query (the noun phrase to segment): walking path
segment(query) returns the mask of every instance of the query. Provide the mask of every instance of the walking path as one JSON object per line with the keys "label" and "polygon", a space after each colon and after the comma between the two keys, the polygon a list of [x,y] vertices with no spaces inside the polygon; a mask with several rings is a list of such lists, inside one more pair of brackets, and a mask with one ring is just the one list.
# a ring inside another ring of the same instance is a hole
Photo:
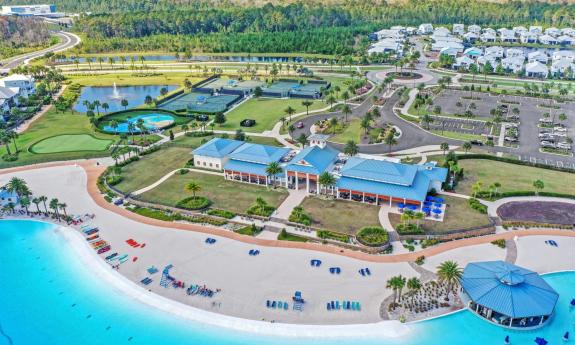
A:
{"label": "walking path", "polygon": [[151,190],[155,188],[164,182],[176,173],[183,169],[196,172],[213,175],[224,176],[224,174],[219,172],[199,169],[187,168],[180,168],[172,171],[168,173],[152,184],[130,193],[132,195],[139,195]]}
{"label": "walking path", "polygon": [[288,220],[291,214],[293,209],[299,205],[300,205],[307,195],[305,189],[296,190],[292,189],[288,189],[289,195],[276,210],[272,215],[272,217],[281,219]]}
{"label": "walking path", "polygon": [[[27,130],[30,126],[30,125],[36,121],[46,113],[53,107],[53,104],[48,104],[31,118],[20,124],[15,130],[16,133],[20,134]],[[62,85],[61,89],[54,95],[52,97],[53,101],[54,100],[61,96],[66,88],[67,88],[67,85]]]}

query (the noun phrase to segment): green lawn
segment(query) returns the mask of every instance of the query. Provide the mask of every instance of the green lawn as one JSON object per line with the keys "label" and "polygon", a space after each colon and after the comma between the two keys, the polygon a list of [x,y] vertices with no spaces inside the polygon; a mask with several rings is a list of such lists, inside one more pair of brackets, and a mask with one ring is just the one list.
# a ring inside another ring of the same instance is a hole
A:
{"label": "green lawn", "polygon": [[457,192],[470,195],[472,192],[472,185],[477,181],[481,181],[485,190],[493,183],[498,182],[501,184],[500,192],[517,191],[534,191],[533,182],[538,179],[543,181],[545,186],[543,191],[570,194],[575,194],[575,174],[550,170],[495,161],[476,159],[466,159],[459,161],[458,165],[464,169],[465,177],[463,181],[460,181],[457,187]]}
{"label": "green lawn", "polygon": [[[91,135],[97,140],[106,140],[106,146],[109,140],[117,140],[115,136],[99,133],[95,133],[86,116],[72,111],[59,112],[54,109],[50,109],[47,113],[33,123],[25,132],[20,134],[17,140],[17,145],[20,152],[18,160],[14,162],[10,162],[0,161],[0,168],[4,168],[13,166],[33,164],[42,162],[88,158],[99,157],[109,155],[108,151],[75,151],[35,154],[29,149],[35,144],[45,139],[61,135],[70,134],[78,135],[83,134]],[[0,155],[4,155],[7,151],[3,145],[0,151]],[[12,144],[12,152],[14,148]]]}
{"label": "green lawn", "polygon": [[184,191],[185,185],[191,181],[198,183],[202,189],[198,195],[207,197],[212,203],[211,207],[238,213],[245,213],[249,207],[253,205],[257,197],[261,197],[271,206],[277,208],[287,196],[287,192],[283,189],[269,189],[264,186],[260,186],[225,180],[223,176],[205,174],[192,171],[184,175],[177,174],[171,177],[160,185],[152,190],[140,195],[142,200],[173,206],[180,200],[186,197],[189,193]]}
{"label": "green lawn", "polygon": [[155,182],[168,173],[179,168],[183,168],[188,160],[192,158],[190,149],[183,147],[166,147],[143,157],[138,161],[129,164],[122,168],[122,174],[123,180],[115,187],[124,192],[132,192],[147,186]]}
{"label": "green lawn", "polygon": [[360,229],[365,226],[380,226],[378,215],[379,207],[372,205],[357,202],[340,200],[327,200],[316,197],[306,197],[301,205],[306,213],[310,215],[312,219],[312,226],[324,229],[350,234],[354,234]]}
{"label": "green lawn", "polygon": [[108,139],[99,139],[87,134],[65,134],[44,139],[33,145],[30,149],[33,153],[43,154],[50,153],[57,153],[79,151],[103,151],[107,149],[113,141]]}
{"label": "green lawn", "polygon": [[[465,229],[480,226],[486,226],[490,225],[488,216],[473,209],[468,205],[468,201],[465,199],[455,197],[445,196],[442,195],[447,205],[446,213],[443,222],[428,220],[421,221],[420,223],[426,231],[430,232],[437,233],[453,230]],[[389,214],[390,221],[394,227],[401,222],[401,215],[397,214]]]}
{"label": "green lawn", "polygon": [[355,141],[357,143],[361,142],[361,137],[365,131],[360,127],[361,123],[361,119],[353,119],[348,122],[346,127],[341,132],[336,134],[330,138],[330,141],[342,143],[346,143],[351,140]]}
{"label": "green lawn", "polygon": [[477,140],[481,141],[485,141],[486,137],[479,135],[449,131],[434,130],[430,130],[431,133],[448,138],[457,140],[466,141]]}
{"label": "green lawn", "polygon": [[[306,111],[306,107],[302,105],[302,99],[286,99],[264,98],[252,98],[226,114],[226,122],[221,126],[216,126],[215,129],[229,130],[242,129],[247,132],[254,132],[258,133],[267,130],[271,130],[276,123],[283,117],[288,118],[285,112],[289,105],[298,113]],[[327,107],[328,105],[321,101],[313,101],[313,105],[309,107],[310,111]],[[244,119],[252,119],[256,120],[256,125],[252,127],[241,127],[240,122]]]}
{"label": "green lawn", "polygon": [[[185,78],[194,83],[202,79],[202,78],[191,76],[187,73],[156,73],[149,75],[141,75],[132,73],[112,74],[91,74],[89,73],[76,75],[71,74],[66,76],[67,80],[85,86],[111,86],[114,82],[119,86],[144,85],[173,85],[175,84],[182,85]],[[95,71],[97,70],[96,66],[93,63],[93,67]]]}

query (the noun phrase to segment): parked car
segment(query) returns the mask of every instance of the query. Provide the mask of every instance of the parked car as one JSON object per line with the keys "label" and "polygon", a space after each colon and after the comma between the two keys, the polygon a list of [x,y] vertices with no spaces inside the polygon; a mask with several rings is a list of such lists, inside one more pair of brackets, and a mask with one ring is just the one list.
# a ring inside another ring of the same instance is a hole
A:
{"label": "parked car", "polygon": [[503,139],[506,141],[511,142],[519,142],[519,139],[515,137],[511,137],[507,136]]}
{"label": "parked car", "polygon": [[485,144],[481,141],[477,140],[472,140],[469,142],[473,145],[482,146]]}
{"label": "parked car", "polygon": [[572,145],[568,143],[564,142],[561,142],[557,144],[557,148],[568,150],[571,150],[572,149]]}
{"label": "parked car", "polygon": [[296,126],[298,129],[302,129],[304,126],[303,122],[301,121],[299,121],[296,125]]}
{"label": "parked car", "polygon": [[551,143],[553,142],[547,141],[542,141],[540,144],[541,147],[548,148],[555,148],[555,144]]}

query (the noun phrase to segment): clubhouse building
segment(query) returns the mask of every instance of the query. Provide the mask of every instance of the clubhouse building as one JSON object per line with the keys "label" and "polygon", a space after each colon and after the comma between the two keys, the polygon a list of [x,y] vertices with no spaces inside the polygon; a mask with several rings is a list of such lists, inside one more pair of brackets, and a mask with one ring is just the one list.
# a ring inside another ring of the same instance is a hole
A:
{"label": "clubhouse building", "polygon": [[[447,169],[428,163],[421,165],[410,165],[373,156],[349,157],[326,145],[325,138],[312,135],[308,139],[312,144],[299,151],[290,149],[220,138],[214,138],[193,151],[194,165],[199,168],[223,171],[225,179],[261,185],[279,184],[289,189],[302,190],[310,194],[319,194],[323,192],[334,195],[338,198],[379,205],[396,202],[422,207],[428,193],[433,190],[440,191],[442,184],[447,178]],[[327,172],[335,178],[336,184],[329,186],[320,186],[320,176]],[[268,174],[267,169],[272,162],[282,168],[280,173],[273,175]]]}

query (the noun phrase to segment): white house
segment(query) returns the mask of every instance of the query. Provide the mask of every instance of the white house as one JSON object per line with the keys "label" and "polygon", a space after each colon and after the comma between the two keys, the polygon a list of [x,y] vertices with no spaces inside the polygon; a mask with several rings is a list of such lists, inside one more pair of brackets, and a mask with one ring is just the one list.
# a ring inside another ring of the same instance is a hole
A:
{"label": "white house", "polygon": [[463,37],[464,39],[469,42],[473,42],[472,43],[479,39],[479,34],[472,32],[468,32],[463,35]]}
{"label": "white house", "polygon": [[562,34],[561,30],[554,27],[550,27],[546,29],[545,29],[544,33],[547,35],[553,36],[556,37],[560,36]]}
{"label": "white house", "polygon": [[563,28],[562,30],[561,28],[561,33],[564,35],[575,36],[575,29],[571,28]]}
{"label": "white house", "polygon": [[575,70],[575,66],[572,61],[566,60],[568,59],[564,59],[562,60],[558,60],[553,62],[551,66],[551,73],[555,76],[564,76],[567,72],[569,70],[571,71],[571,75]]}
{"label": "white house", "polygon": [[538,39],[538,34],[531,32],[524,32],[520,33],[520,42],[525,44],[536,43]]}
{"label": "white house", "polygon": [[432,43],[431,50],[434,51],[442,51],[440,50],[446,47],[456,48],[458,52],[463,52],[464,48],[464,47],[461,43],[456,40],[451,40],[451,38],[456,39],[453,37],[447,37],[447,40],[439,40]]}
{"label": "white house", "polygon": [[494,33],[486,32],[482,34],[481,33],[480,40],[483,42],[495,42],[496,40],[496,36]]}
{"label": "white house", "polygon": [[405,34],[400,30],[392,29],[384,29],[375,33],[375,36],[376,34],[378,40],[388,39],[389,38],[397,40],[402,40],[405,38]]}
{"label": "white house", "polygon": [[417,33],[421,35],[425,35],[433,33],[433,25],[429,23],[423,23],[425,24],[420,24],[418,28]]}
{"label": "white house", "polygon": [[518,39],[514,30],[511,30],[503,28],[504,29],[499,29],[499,37],[502,42],[516,42],[519,40]]}
{"label": "white house", "polygon": [[574,45],[575,43],[575,39],[572,37],[568,35],[560,35],[557,39],[560,45]]}
{"label": "white house", "polygon": [[469,25],[468,28],[468,32],[470,32],[474,33],[478,35],[481,33],[481,27],[478,25]]}
{"label": "white house", "polygon": [[533,51],[535,52],[528,53],[527,59],[528,57],[528,62],[531,63],[536,61],[541,63],[543,64],[547,64],[549,60],[549,57],[545,52],[541,51]]}
{"label": "white house", "polygon": [[507,57],[519,57],[525,59],[525,54],[523,50],[519,48],[510,48],[506,50],[505,55]]}
{"label": "white house", "polygon": [[526,27],[522,26],[515,26],[517,27],[513,27],[513,30],[518,34],[520,34],[524,32],[526,32],[529,30]]}
{"label": "white house", "polygon": [[563,60],[567,60],[571,62],[575,62],[575,51],[569,50],[561,50],[559,51],[554,51],[552,54],[552,60],[555,61]]}
{"label": "white house", "polygon": [[437,27],[433,32],[433,36],[436,37],[445,37],[450,36],[451,33],[450,33],[449,29],[448,29],[444,27]]}
{"label": "white house", "polygon": [[406,27],[405,31],[407,35],[413,35],[417,33],[417,28],[409,26],[410,27]]}
{"label": "white house", "polygon": [[501,64],[504,69],[508,71],[510,71],[514,73],[519,73],[523,68],[524,63],[524,59],[523,58],[515,57],[509,57],[501,60]]}
{"label": "white house", "polygon": [[0,115],[8,114],[12,106],[16,105],[17,104],[17,100],[18,94],[10,88],[5,88],[7,87],[0,86]]}
{"label": "white house", "polygon": [[459,49],[452,47],[445,47],[441,49],[439,53],[441,55],[445,55],[450,56],[457,57],[458,53],[459,53]]}
{"label": "white house", "polygon": [[464,24],[453,24],[452,33],[455,35],[462,35],[465,33]]}
{"label": "white house", "polygon": [[466,56],[462,56],[457,58],[455,63],[454,63],[453,67],[457,69],[461,68],[468,69],[471,65],[475,63],[475,60],[472,59]]}
{"label": "white house", "polygon": [[481,48],[477,47],[469,47],[471,48],[467,48],[463,53],[463,55],[473,59],[477,59],[479,57],[483,55],[483,51]]}
{"label": "white house", "polygon": [[0,79],[0,86],[4,87],[9,88],[18,93],[18,96],[27,97],[35,92],[35,86],[33,77],[19,74],[15,74]]}
{"label": "white house", "polygon": [[540,36],[539,35],[538,41],[542,44],[551,45],[555,45],[559,44],[558,40],[554,37],[550,35],[545,34]]}
{"label": "white house", "polygon": [[503,58],[504,56],[504,48],[503,48],[499,46],[490,46],[492,47],[487,47],[485,50],[485,55],[491,55],[495,57],[496,58]]}
{"label": "white house", "polygon": [[542,34],[543,31],[542,26],[530,26],[529,28],[529,32],[537,34]]}
{"label": "white house", "polygon": [[525,74],[527,77],[540,78],[546,78],[548,74],[548,70],[547,66],[537,61],[535,61],[527,64],[526,63],[525,70]]}
{"label": "white house", "polygon": [[485,55],[478,57],[477,60],[476,59],[478,65],[484,65],[488,62],[490,63],[493,68],[495,68],[497,65],[497,59],[495,56],[491,55]]}
{"label": "white house", "polygon": [[234,140],[219,138],[214,138],[193,151],[194,166],[206,169],[217,170],[222,170],[224,165],[228,162],[230,152],[231,153],[244,143],[243,142]]}
{"label": "white house", "polygon": [[398,41],[397,40],[388,38],[389,39],[384,39],[377,42],[371,45],[368,49],[368,54],[370,55],[379,53],[396,52],[400,52],[402,48],[402,44]]}

